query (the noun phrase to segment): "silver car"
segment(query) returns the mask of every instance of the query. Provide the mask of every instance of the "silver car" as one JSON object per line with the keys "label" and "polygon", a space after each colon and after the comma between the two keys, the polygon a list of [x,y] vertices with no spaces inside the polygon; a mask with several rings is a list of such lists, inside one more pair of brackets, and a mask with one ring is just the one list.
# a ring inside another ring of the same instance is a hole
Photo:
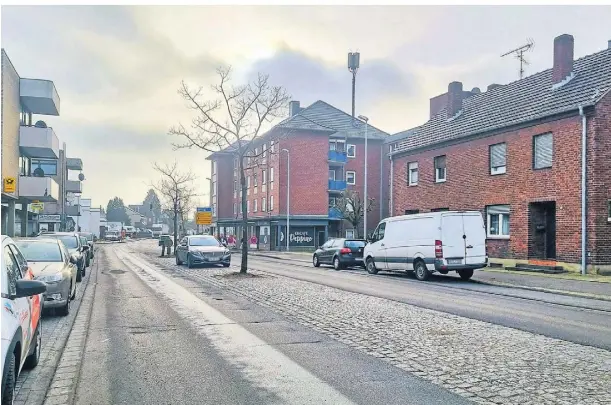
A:
{"label": "silver car", "polygon": [[14,241],[23,254],[32,270],[35,279],[46,283],[47,287],[46,291],[43,296],[44,298],[43,308],[48,309],[52,308],[58,310],[61,315],[65,316],[70,313],[70,304],[76,295],[77,276],[78,270],[75,257],[71,256],[62,241],[54,238],[46,239],[42,238],[30,239],[23,239]]}
{"label": "silver car", "polygon": [[186,262],[187,266],[191,268],[196,265],[217,265],[221,264],[225,267],[229,267],[231,260],[231,252],[213,236],[209,235],[190,235],[182,238],[175,250],[176,264],[180,265]]}

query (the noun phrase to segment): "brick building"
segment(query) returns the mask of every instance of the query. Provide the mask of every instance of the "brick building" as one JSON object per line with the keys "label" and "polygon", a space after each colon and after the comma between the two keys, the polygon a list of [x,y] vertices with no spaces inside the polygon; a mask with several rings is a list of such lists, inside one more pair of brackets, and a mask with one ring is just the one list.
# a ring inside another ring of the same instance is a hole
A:
{"label": "brick building", "polygon": [[492,85],[484,92],[464,92],[460,82],[450,83],[446,94],[431,99],[431,118],[425,124],[389,138],[391,165],[391,186],[390,208],[393,215],[438,210],[481,210],[486,222],[490,261],[550,260],[578,268],[582,258],[582,138],[586,141],[585,158],[587,263],[597,268],[611,266],[611,40],[607,49],[577,60],[573,58],[574,37],[565,34],[555,38],[553,68],[505,85]]}
{"label": "brick building", "polygon": [[[354,122],[350,115],[322,101],[318,101],[306,108],[301,108],[298,101],[291,101],[289,108],[289,117],[261,136],[254,145],[253,155],[259,157],[257,166],[247,170],[247,192],[248,236],[257,235],[259,249],[281,250],[286,248],[287,196],[289,169],[287,164],[290,159],[290,189],[288,205],[291,247],[310,249],[318,246],[331,236],[350,236],[362,235],[362,227],[356,232],[348,222],[341,219],[333,207],[337,198],[346,190],[353,189],[362,194],[364,190],[365,138],[366,124],[360,121]],[[213,210],[213,229],[216,235],[241,235],[241,210],[240,187],[236,155],[231,148],[209,155],[212,166],[211,190]],[[388,134],[368,124],[368,197],[375,199],[375,207],[368,215],[368,229],[372,230],[381,218],[387,215],[388,201],[388,160],[385,156],[384,141]]]}

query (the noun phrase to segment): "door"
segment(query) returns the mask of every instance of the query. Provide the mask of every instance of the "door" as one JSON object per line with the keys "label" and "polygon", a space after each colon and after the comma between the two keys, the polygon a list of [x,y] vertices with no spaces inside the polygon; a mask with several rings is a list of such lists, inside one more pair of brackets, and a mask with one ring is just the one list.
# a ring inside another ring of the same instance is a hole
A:
{"label": "door", "polygon": [[486,231],[482,215],[479,213],[472,213],[467,214],[463,214],[463,226],[465,238],[465,264],[482,264],[486,262]]}
{"label": "door", "polygon": [[[7,299],[10,303],[11,308],[22,330],[22,340],[25,344],[21,345],[21,363],[19,367],[23,364],[29,348],[33,333],[31,321],[31,299],[27,297],[11,300]],[[22,278],[22,273],[18,263],[7,245],[3,250],[4,261],[3,265],[5,266],[8,278],[8,283],[7,287],[9,296],[16,293],[16,281]]]}
{"label": "door", "polygon": [[454,213],[450,214],[443,214],[441,218],[441,240],[443,252],[443,258],[447,260],[447,264],[464,264],[466,253],[466,236],[463,221],[463,214],[459,213]]}
{"label": "door", "polygon": [[387,266],[386,249],[386,240],[384,239],[385,235],[386,227],[387,223],[382,221],[378,226],[374,232],[372,238],[371,242],[368,246],[367,253],[372,256],[376,267],[379,270],[385,270],[389,267]]}
{"label": "door", "polygon": [[555,201],[549,201],[547,202],[538,202],[529,204],[529,258],[540,259],[556,259],[556,206]]}
{"label": "door", "polygon": [[317,243],[318,241],[317,246],[319,247],[323,245],[325,240],[325,231],[319,231],[318,234]]}
{"label": "door", "polygon": [[337,240],[333,239],[328,241],[321,246],[321,252],[319,260],[322,263],[328,264],[332,262],[332,257],[333,247]]}

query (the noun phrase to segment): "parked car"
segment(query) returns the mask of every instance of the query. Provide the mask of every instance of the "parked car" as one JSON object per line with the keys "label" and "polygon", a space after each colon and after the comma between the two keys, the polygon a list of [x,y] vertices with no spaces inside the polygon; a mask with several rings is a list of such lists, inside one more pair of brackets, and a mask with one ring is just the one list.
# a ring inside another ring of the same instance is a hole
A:
{"label": "parked car", "polygon": [[84,232],[80,232],[79,235],[81,236],[85,236],[87,240],[87,242],[90,247],[88,251],[90,261],[94,258],[94,249],[95,235],[92,233]]}
{"label": "parked car", "polygon": [[380,222],[365,248],[364,255],[368,272],[375,275],[380,270],[403,271],[413,271],[419,280],[427,280],[434,271],[445,275],[450,271],[456,271],[463,280],[471,279],[475,269],[486,267],[488,259],[486,249],[486,232],[482,216],[479,211],[445,211],[393,217],[387,218]]}
{"label": "parked car", "polygon": [[86,252],[83,253],[83,254],[85,258],[85,267],[90,267],[90,263],[91,259],[90,254],[90,247],[86,237],[81,235],[79,235],[80,241],[82,246],[87,246],[89,247]]}
{"label": "parked car", "polygon": [[12,404],[14,399],[16,382],[18,377],[22,370],[36,367],[39,361],[42,342],[40,319],[42,308],[42,294],[47,290],[45,283],[33,279],[33,275],[24,257],[12,239],[3,235],[2,240],[1,292],[2,301],[1,348],[2,375],[1,392],[2,404]]}
{"label": "parked car", "polygon": [[313,257],[313,266],[318,267],[322,264],[332,264],[335,270],[339,270],[346,267],[359,266],[364,267],[363,256],[364,249],[366,244],[366,240],[338,238],[336,239],[330,239],[314,252]]}
{"label": "parked car", "polygon": [[54,233],[49,233],[39,236],[39,238],[54,238],[62,241],[71,257],[74,257],[78,269],[77,276],[77,281],[80,282],[82,277],[86,275],[86,255],[89,248],[89,244],[84,244],[78,234],[74,232],[52,232]]}
{"label": "parked car", "polygon": [[199,264],[221,264],[225,267],[229,267],[231,260],[231,252],[217,240],[214,236],[208,235],[192,235],[183,237],[178,245],[175,249],[176,265],[182,265],[184,261],[189,268]]}
{"label": "parked car", "polygon": [[62,241],[55,239],[45,239],[37,238],[35,239],[21,239],[16,241],[16,245],[20,249],[32,270],[35,279],[47,283],[47,290],[43,296],[43,309],[55,309],[59,310],[60,315],[67,316],[70,311],[70,301],[75,299],[76,295],[77,274],[76,259],[70,256]]}
{"label": "parked car", "polygon": [[121,239],[121,235],[119,231],[106,231],[105,236],[105,240],[108,241],[120,241]]}

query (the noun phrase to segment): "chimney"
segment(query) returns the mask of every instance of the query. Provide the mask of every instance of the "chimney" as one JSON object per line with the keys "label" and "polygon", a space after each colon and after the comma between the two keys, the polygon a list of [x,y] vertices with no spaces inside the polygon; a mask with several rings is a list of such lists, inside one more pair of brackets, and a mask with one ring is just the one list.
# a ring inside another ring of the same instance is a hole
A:
{"label": "chimney", "polygon": [[574,46],[574,39],[572,35],[564,34],[554,38],[554,60],[553,67],[552,82],[556,84],[562,81],[571,74],[573,68]]}
{"label": "chimney", "polygon": [[611,40],[608,40],[608,49],[611,49]]}
{"label": "chimney", "polygon": [[493,84],[488,85],[487,90],[488,91],[492,90],[501,86],[498,84],[493,83]]}
{"label": "chimney", "polygon": [[290,101],[289,104],[289,113],[290,117],[294,116],[300,112],[301,110],[299,101]]}
{"label": "chimney", "polygon": [[461,82],[453,82],[448,85],[447,100],[446,108],[447,114],[447,118],[453,117],[462,109],[463,93],[463,86]]}

